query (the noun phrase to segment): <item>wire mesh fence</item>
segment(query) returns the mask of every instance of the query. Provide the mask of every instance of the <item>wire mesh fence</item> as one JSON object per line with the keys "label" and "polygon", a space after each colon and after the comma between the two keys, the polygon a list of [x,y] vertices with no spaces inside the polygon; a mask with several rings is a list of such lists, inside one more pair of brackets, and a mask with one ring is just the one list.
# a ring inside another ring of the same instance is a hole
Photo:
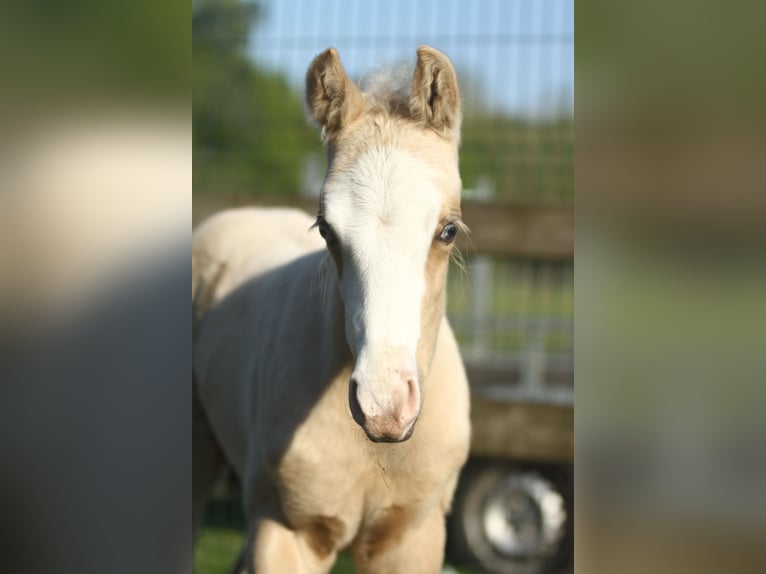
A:
{"label": "wire mesh fence", "polygon": [[427,43],[448,54],[458,70],[464,102],[464,116],[461,167],[465,187],[473,188],[482,177],[492,179],[498,198],[570,202],[573,191],[572,149],[573,145],[573,4],[571,0],[480,0],[426,1],[281,0],[244,4],[231,0],[201,0],[194,3],[194,51],[195,189],[199,192],[296,193],[301,159],[307,153],[322,153],[316,133],[306,124],[302,101],[303,77],[311,58],[329,46],[337,47],[349,75],[357,80],[372,67],[413,62],[416,47]]}

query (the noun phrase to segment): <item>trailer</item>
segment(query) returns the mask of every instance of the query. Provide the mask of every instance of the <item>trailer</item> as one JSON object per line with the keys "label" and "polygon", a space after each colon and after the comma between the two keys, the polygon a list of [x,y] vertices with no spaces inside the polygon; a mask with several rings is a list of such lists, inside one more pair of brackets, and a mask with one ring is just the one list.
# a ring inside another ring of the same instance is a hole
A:
{"label": "trailer", "polygon": [[[450,304],[449,315],[461,344],[471,390],[472,443],[470,457],[462,473],[448,522],[448,557],[452,563],[475,566],[483,572],[510,574],[553,574],[573,571],[573,475],[574,441],[573,312],[571,303],[558,304],[547,294],[539,304],[524,307],[518,301],[552,290],[569,289],[571,262],[512,262],[505,258],[477,256],[471,262],[470,288],[464,305]],[[528,282],[519,292],[519,282]],[[524,269],[519,276],[513,268]]]}

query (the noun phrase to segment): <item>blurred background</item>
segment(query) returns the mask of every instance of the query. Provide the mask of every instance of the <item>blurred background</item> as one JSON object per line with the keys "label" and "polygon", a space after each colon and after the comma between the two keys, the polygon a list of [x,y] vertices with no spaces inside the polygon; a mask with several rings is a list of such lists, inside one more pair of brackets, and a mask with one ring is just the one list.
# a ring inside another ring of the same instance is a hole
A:
{"label": "blurred background", "polygon": [[[448,561],[463,572],[566,572],[572,569],[573,349],[573,181],[574,17],[572,0],[426,0],[422,1],[282,0],[199,0],[192,3],[193,61],[193,223],[215,211],[235,205],[295,205],[313,213],[327,162],[316,130],[307,123],[303,101],[304,72],[315,55],[331,45],[338,49],[349,76],[358,81],[364,73],[383,65],[414,64],[416,47],[428,43],[450,56],[457,70],[465,103],[460,167],[463,181],[463,218],[473,233],[461,246],[466,270],[452,269],[448,286],[448,314],[459,341],[472,386],[474,435],[471,459],[463,474],[449,528]],[[221,484],[195,551],[195,571],[201,574],[229,571],[245,539],[236,483],[232,476]],[[352,572],[350,561],[344,557],[333,572]]]}

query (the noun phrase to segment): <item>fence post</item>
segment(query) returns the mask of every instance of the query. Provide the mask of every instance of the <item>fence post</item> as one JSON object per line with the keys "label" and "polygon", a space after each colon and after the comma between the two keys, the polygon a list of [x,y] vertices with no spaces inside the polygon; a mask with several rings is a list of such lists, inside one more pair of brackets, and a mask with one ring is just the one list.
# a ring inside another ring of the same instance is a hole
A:
{"label": "fence post", "polygon": [[[549,328],[546,317],[533,316],[528,319],[527,340],[524,351],[522,363],[523,367],[522,382],[524,393],[531,398],[539,399],[545,395],[545,386],[544,381],[546,357],[544,345],[545,335]],[[539,262],[534,262],[531,269],[533,286],[536,292],[543,282],[547,288],[547,274],[540,276],[541,270]]]}
{"label": "fence post", "polygon": [[[471,355],[473,359],[479,361],[487,359],[491,353],[491,332],[488,325],[491,314],[491,304],[493,296],[492,271],[492,262],[489,257],[482,255],[476,255],[473,260],[471,267],[472,298],[471,303],[471,326],[472,338]],[[493,199],[494,193],[491,181],[485,177],[478,179],[475,189],[470,194],[475,200],[488,202]]]}

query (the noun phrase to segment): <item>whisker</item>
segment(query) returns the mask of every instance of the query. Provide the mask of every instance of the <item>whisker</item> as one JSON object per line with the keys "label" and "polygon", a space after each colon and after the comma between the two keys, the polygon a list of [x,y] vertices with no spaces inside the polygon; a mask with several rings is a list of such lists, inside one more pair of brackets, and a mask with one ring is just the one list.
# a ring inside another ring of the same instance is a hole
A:
{"label": "whisker", "polygon": [[459,273],[458,286],[461,297],[463,302],[467,301],[467,287],[470,286],[470,272],[469,265],[459,248],[455,247],[452,252],[450,259],[457,269]]}
{"label": "whisker", "polygon": [[329,262],[330,257],[329,253],[325,253],[318,266],[312,282],[311,288],[320,290],[320,297],[323,305],[326,301],[326,299],[328,276],[328,271],[330,267]]}
{"label": "whisker", "polygon": [[[470,272],[469,265],[462,251],[455,245],[450,256],[450,260],[452,261],[459,272],[458,287],[461,298],[464,303],[468,300],[467,292],[470,285]],[[459,236],[465,240],[468,244],[468,251],[472,253],[475,252],[474,245],[471,238],[470,229],[467,224],[466,225],[459,216],[453,220],[459,231]]]}

